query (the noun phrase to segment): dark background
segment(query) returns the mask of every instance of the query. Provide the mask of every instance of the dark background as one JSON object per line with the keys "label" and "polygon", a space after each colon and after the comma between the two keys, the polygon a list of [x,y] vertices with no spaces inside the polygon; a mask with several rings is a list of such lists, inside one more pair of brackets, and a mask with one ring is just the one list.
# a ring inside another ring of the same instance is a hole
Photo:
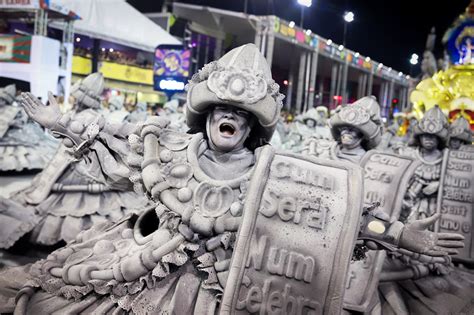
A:
{"label": "dark background", "polygon": [[[305,8],[304,27],[341,45],[343,36],[343,11],[353,11],[355,15],[355,21],[349,25],[346,40],[347,47],[395,69],[408,73],[410,69],[409,60],[412,53],[416,53],[421,57],[423,53],[427,36],[432,26],[435,26],[437,35],[435,53],[437,59],[442,56],[443,48],[441,42],[443,34],[459,14],[463,13],[470,1],[466,0],[372,0],[313,0],[313,5],[309,8]],[[248,13],[261,15],[274,14],[288,21],[293,20],[299,26],[301,10],[297,0],[248,0]],[[181,0],[178,2],[209,6],[242,12],[244,7],[244,0]],[[160,12],[164,0],[126,0],[141,12]],[[420,64],[412,71],[418,74]]]}

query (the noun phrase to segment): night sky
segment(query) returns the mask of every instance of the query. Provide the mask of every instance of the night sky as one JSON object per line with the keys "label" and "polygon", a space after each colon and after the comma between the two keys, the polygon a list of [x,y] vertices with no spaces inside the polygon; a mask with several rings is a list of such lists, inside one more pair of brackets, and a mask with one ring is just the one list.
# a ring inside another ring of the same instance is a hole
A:
{"label": "night sky", "polygon": [[[427,35],[433,25],[437,33],[435,54],[437,58],[441,57],[443,49],[441,39],[445,31],[449,27],[456,17],[464,11],[470,1],[466,0],[436,1],[432,0],[313,0],[312,8],[305,8],[304,27],[310,29],[314,32],[341,45],[343,36],[343,23],[342,14],[346,11],[353,11],[355,15],[355,21],[349,25],[346,41],[346,46],[351,49],[393,68],[408,73],[410,69],[409,59],[412,53],[417,53],[421,57],[424,50]],[[263,15],[269,13],[290,21],[293,20],[299,26],[301,10],[296,0],[248,0],[249,6],[249,13]],[[243,12],[244,0],[182,0],[178,2],[209,6]],[[127,0],[141,12],[157,12],[161,11],[162,0]],[[419,70],[419,63],[413,70],[413,74],[417,74]]]}

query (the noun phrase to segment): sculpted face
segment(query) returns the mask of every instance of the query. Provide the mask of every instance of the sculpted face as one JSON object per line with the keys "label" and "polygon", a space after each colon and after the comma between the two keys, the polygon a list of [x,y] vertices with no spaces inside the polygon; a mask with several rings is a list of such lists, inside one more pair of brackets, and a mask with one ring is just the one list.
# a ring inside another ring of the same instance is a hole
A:
{"label": "sculpted face", "polygon": [[307,119],[305,123],[307,127],[308,126],[310,128],[314,128],[316,124],[316,121],[312,119]]}
{"label": "sculpted face", "polygon": [[424,134],[420,136],[420,143],[421,147],[427,150],[433,150],[437,148],[438,146],[439,141],[437,137],[435,135],[429,134]]}
{"label": "sculpted face", "polygon": [[246,111],[226,106],[216,106],[210,114],[207,131],[208,133],[208,137],[212,142],[217,150],[223,152],[229,152],[242,149],[245,141],[250,133],[251,127],[249,122],[250,114]]}
{"label": "sculpted face", "polygon": [[457,150],[461,147],[462,143],[462,141],[461,140],[456,138],[452,138],[451,140],[450,138],[449,145],[450,149]]}
{"label": "sculpted face", "polygon": [[359,146],[362,140],[362,135],[357,129],[350,127],[341,127],[340,130],[340,138],[341,144],[344,148],[351,149],[356,147]]}

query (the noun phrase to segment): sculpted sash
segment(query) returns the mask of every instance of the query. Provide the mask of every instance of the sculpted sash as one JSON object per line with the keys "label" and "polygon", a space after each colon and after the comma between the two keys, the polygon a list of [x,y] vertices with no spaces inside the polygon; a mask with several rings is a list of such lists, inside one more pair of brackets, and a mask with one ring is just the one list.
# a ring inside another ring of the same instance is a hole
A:
{"label": "sculpted sash", "polygon": [[361,215],[362,177],[360,168],[351,164],[337,161],[324,161],[310,157],[287,153],[276,153],[265,151],[260,156],[248,190],[248,195],[245,202],[243,220],[239,231],[220,310],[222,314],[274,313],[278,311],[282,314],[336,314],[342,310],[342,297],[347,273],[359,227],[359,222]]}
{"label": "sculpted sash", "polygon": [[[364,169],[364,203],[369,205],[379,201],[380,204],[379,209],[383,210],[393,221],[397,220],[400,214],[403,198],[409,180],[420,163],[411,158],[388,153],[371,150],[364,157],[361,162],[361,165]],[[344,308],[360,312],[365,312],[370,311],[372,299],[378,284],[381,270],[386,255],[385,251],[370,250],[365,260],[351,262],[344,297]]]}
{"label": "sculpted sash", "polygon": [[473,214],[474,208],[474,146],[463,146],[458,150],[450,150],[445,159],[446,161],[443,165],[441,181],[439,191],[440,191],[438,203],[440,205],[438,209],[442,216],[436,226],[438,232],[444,232],[459,233],[465,236],[464,242],[466,247],[459,249],[459,255],[453,257],[453,260],[470,264],[474,263],[474,237],[472,229],[474,222],[474,218]]}

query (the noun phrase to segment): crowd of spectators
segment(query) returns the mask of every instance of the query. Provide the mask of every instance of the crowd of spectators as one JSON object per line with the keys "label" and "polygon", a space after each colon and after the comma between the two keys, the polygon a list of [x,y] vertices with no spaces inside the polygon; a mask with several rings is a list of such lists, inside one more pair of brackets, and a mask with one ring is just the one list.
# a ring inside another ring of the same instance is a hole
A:
{"label": "crowd of spectators", "polygon": [[[115,50],[101,49],[99,52],[99,61],[107,61],[116,63],[144,68],[149,69],[153,69],[153,63],[142,55],[138,54],[134,55]],[[74,55],[83,57],[88,58],[92,58],[92,50],[81,47],[74,47]]]}

